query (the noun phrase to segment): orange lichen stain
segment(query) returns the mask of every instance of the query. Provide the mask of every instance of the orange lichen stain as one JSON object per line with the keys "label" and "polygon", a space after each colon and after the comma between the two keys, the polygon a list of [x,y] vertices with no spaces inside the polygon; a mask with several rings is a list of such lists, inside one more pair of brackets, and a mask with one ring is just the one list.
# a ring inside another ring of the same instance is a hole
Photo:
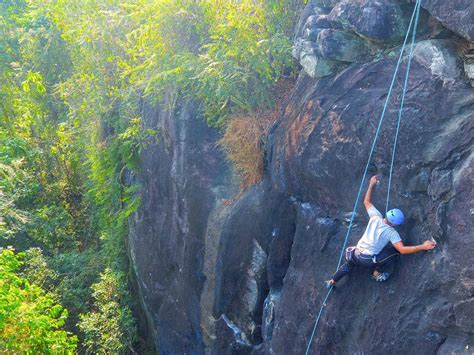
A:
{"label": "orange lichen stain", "polygon": [[322,149],[321,153],[323,154],[328,151],[331,146],[337,143],[349,143],[353,142],[353,138],[347,136],[341,135],[345,128],[340,116],[340,114],[334,111],[329,111],[326,116],[329,121],[330,125],[329,130],[322,132],[321,137],[321,149]]}
{"label": "orange lichen stain", "polygon": [[[299,148],[301,148],[303,143],[307,141],[309,136],[314,130],[321,118],[321,109],[318,101],[309,100],[306,104],[302,113],[297,116],[295,120],[290,123],[287,129],[285,154],[287,158],[292,155],[296,154]],[[312,121],[312,119],[316,114],[316,119]]]}
{"label": "orange lichen stain", "polygon": [[294,110],[294,109],[293,105],[290,104],[286,106],[285,111],[285,116],[289,116],[293,114]]}
{"label": "orange lichen stain", "polygon": [[331,124],[332,130],[332,134],[334,137],[338,136],[339,132],[343,130],[344,126],[340,119],[340,117],[336,112],[332,111],[331,111],[329,112],[328,113],[328,117]]}

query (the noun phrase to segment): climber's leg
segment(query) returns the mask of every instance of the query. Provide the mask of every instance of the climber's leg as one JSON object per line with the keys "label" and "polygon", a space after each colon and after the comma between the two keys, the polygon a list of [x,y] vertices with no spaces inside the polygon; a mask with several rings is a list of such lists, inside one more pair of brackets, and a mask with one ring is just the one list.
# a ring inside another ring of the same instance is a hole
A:
{"label": "climber's leg", "polygon": [[384,281],[390,277],[393,272],[396,260],[397,260],[400,254],[390,243],[376,256],[376,265],[375,269],[373,273],[373,278],[377,281]]}
{"label": "climber's leg", "polygon": [[349,274],[356,266],[361,265],[359,266],[369,267],[373,266],[373,262],[371,257],[365,256],[359,252],[355,247],[351,247],[347,249],[346,256],[346,261],[336,272],[333,276],[332,279],[327,282],[328,286],[333,285],[345,276]]}
{"label": "climber's leg", "polygon": [[333,282],[332,284],[336,283],[338,281],[348,274],[355,268],[356,264],[351,261],[347,261],[347,262],[340,266],[340,267],[333,276],[332,278]]}

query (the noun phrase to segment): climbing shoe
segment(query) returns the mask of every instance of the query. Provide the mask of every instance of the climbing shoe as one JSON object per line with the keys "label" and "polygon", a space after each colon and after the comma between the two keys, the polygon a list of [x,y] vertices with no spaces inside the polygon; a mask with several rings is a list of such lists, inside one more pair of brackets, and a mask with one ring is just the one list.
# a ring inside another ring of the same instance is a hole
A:
{"label": "climbing shoe", "polygon": [[390,273],[386,272],[382,272],[384,273],[379,273],[377,276],[373,275],[372,274],[372,279],[378,282],[382,282],[387,280],[390,276]]}

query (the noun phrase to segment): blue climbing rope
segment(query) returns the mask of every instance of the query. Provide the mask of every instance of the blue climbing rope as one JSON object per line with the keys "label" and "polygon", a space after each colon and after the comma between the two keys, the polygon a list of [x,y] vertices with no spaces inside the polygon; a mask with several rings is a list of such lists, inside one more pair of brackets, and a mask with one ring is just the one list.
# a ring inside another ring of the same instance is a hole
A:
{"label": "blue climbing rope", "polygon": [[[398,138],[404,102],[408,81],[411,62],[419,17],[420,7],[421,1],[417,0],[412,14],[408,28],[400,53],[392,79],[389,88],[388,92],[380,118],[364,172],[359,188],[355,203],[353,208],[349,225],[342,248],[336,270],[340,267],[346,246],[351,233],[356,212],[362,193],[365,181],[373,154],[376,146],[384,118],[397,76],[412,26],[413,30],[411,41],[411,46],[407,65],[407,69],[403,91],[401,95],[401,100],[399,112],[393,152],[391,161],[389,182],[388,189],[390,191],[395,155],[395,151]],[[331,285],[323,301],[316,319],[308,345],[305,354],[308,355],[314,336],[325,306],[334,287]],[[388,209],[389,197],[389,192],[388,192],[386,210]]]}
{"label": "blue climbing rope", "polygon": [[413,54],[415,40],[419,17],[420,10],[420,6],[419,4],[415,7],[416,11],[414,27],[412,35],[410,50],[408,58],[407,68],[405,78],[403,89],[401,97],[400,107],[398,113],[398,118],[395,137],[393,146],[391,162],[390,167],[390,172],[388,182],[387,194],[386,201],[385,214],[387,213],[389,206],[391,186],[393,173],[393,168],[394,164],[397,145],[401,122],[404,104],[408,84],[412,58]]}

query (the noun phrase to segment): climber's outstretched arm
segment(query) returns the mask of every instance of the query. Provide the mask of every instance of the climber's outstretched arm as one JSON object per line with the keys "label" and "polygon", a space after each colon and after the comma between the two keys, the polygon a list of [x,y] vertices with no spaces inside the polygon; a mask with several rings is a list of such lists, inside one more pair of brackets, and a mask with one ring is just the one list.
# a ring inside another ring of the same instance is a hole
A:
{"label": "climber's outstretched arm", "polygon": [[423,251],[427,251],[433,249],[436,245],[437,244],[430,240],[427,240],[422,244],[414,246],[405,246],[402,241],[393,244],[393,245],[400,253],[401,254],[412,254]]}
{"label": "climber's outstretched arm", "polygon": [[372,201],[371,203],[372,197],[372,192],[374,187],[378,182],[377,176],[375,175],[374,177],[373,175],[369,181],[369,185],[366,193],[364,199],[364,205],[367,211],[369,210],[369,208],[373,206]]}

